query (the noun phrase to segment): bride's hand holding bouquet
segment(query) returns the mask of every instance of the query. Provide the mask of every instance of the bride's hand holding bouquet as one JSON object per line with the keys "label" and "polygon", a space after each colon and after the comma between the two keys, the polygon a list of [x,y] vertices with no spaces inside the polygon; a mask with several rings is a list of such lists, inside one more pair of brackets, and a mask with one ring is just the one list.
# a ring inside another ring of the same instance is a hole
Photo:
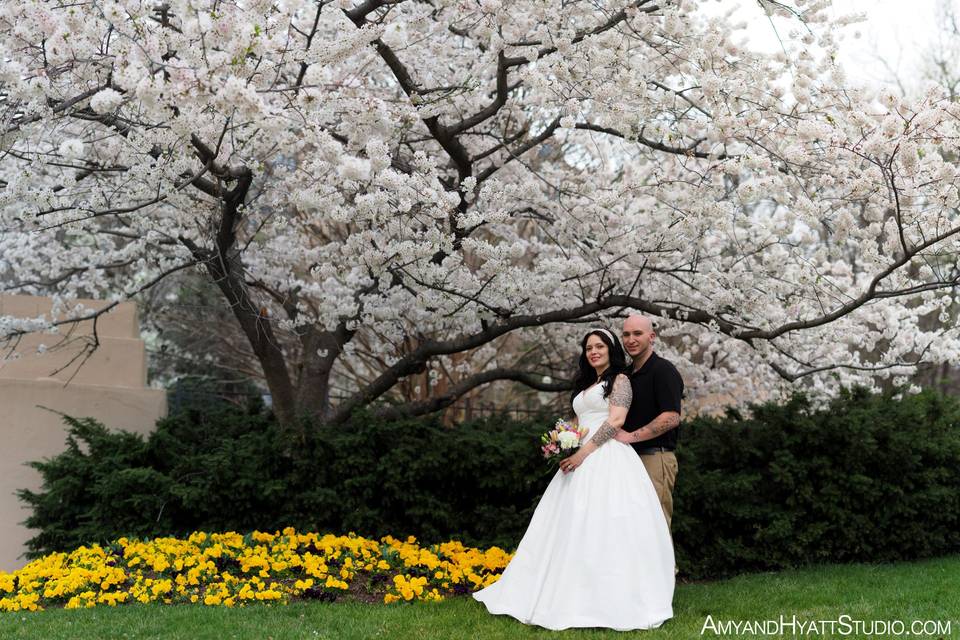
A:
{"label": "bride's hand holding bouquet", "polygon": [[541,451],[549,466],[559,466],[563,460],[577,455],[584,438],[588,432],[587,428],[579,426],[576,422],[572,422],[559,418],[552,429],[541,436]]}

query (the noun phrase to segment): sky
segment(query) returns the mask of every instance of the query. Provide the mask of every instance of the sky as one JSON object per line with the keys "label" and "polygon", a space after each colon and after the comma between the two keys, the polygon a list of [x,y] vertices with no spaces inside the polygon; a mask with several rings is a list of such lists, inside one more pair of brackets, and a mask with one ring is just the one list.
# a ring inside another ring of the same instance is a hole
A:
{"label": "sky", "polygon": [[[894,71],[906,85],[916,78],[928,40],[936,34],[936,10],[939,0],[833,0],[835,14],[860,13],[865,14],[866,20],[846,29],[844,37],[840,42],[840,61],[850,79],[872,85],[892,82]],[[703,0],[703,10],[712,13],[719,13],[734,5],[738,6],[736,17],[749,22],[749,45],[765,51],[777,50],[780,46],[773,28],[756,0]],[[960,0],[947,0],[953,2],[960,10]],[[853,37],[858,30],[861,37]]]}
{"label": "sky", "polygon": [[881,58],[905,80],[916,73],[930,39],[936,35],[938,0],[841,0],[844,7],[849,4],[852,11],[865,13],[867,20],[857,27],[863,35],[858,39],[846,38],[841,49],[842,60],[848,73],[856,73],[866,79],[890,78],[890,73]]}

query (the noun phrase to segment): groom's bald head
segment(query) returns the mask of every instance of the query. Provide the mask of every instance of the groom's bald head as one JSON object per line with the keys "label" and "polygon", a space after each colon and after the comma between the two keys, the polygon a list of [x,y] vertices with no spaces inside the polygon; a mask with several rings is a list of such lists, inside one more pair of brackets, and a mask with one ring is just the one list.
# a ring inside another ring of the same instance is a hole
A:
{"label": "groom's bald head", "polygon": [[623,327],[624,331],[635,328],[641,328],[645,331],[652,333],[654,332],[653,324],[649,317],[641,314],[631,314],[625,319]]}
{"label": "groom's bald head", "polygon": [[622,335],[622,341],[625,350],[635,363],[645,361],[653,350],[654,339],[656,335],[651,319],[641,314],[631,314],[624,320]]}

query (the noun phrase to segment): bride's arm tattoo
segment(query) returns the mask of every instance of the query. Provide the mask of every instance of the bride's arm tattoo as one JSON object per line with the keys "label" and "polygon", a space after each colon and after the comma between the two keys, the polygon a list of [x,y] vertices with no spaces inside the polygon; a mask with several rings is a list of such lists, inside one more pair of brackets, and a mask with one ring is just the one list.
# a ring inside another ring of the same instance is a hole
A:
{"label": "bride's arm tattoo", "polygon": [[628,409],[632,400],[632,387],[628,378],[622,374],[615,377],[609,398],[609,402],[610,406]]}
{"label": "bride's arm tattoo", "polygon": [[[619,417],[619,425],[611,424],[612,417],[607,419],[598,429],[596,433],[591,437],[590,442],[598,447],[614,437],[622,425],[626,412],[632,400],[632,389],[628,377],[619,374],[614,380],[609,399],[609,403],[612,412],[616,412]],[[615,407],[621,409],[615,411]]]}
{"label": "bride's arm tattoo", "polygon": [[598,429],[596,433],[591,438],[589,442],[591,442],[598,447],[600,446],[612,438],[617,432],[619,428],[612,425],[606,420]]}

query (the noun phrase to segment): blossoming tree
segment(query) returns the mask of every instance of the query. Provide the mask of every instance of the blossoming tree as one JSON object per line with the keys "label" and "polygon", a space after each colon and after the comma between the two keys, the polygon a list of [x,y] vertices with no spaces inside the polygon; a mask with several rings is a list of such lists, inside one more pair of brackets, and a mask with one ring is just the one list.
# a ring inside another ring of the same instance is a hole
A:
{"label": "blossoming tree", "polygon": [[[752,53],[729,17],[704,17],[692,0],[571,2],[548,0],[157,0],[2,0],[0,78],[3,88],[0,272],[7,290],[55,295],[60,314],[27,320],[3,319],[0,331],[7,339],[99,315],[69,304],[77,296],[132,298],[185,270],[197,270],[216,285],[259,362],[281,421],[305,411],[334,422],[385,396],[408,376],[446,364],[452,382],[442,392],[388,411],[416,414],[441,408],[476,386],[507,378],[545,390],[565,388],[514,361],[498,362],[495,345],[518,331],[529,346],[568,362],[582,324],[632,309],[658,317],[665,347],[686,372],[691,393],[772,393],[801,378],[819,386],[905,372],[921,361],[958,359],[956,327],[920,328],[919,319],[946,313],[958,282],[958,170],[940,151],[957,143],[957,107],[935,91],[916,101],[852,90],[832,61],[836,28],[825,1],[760,2],[784,28],[784,51],[774,56]],[[346,398],[331,401],[331,379],[348,368],[357,374]]]}

